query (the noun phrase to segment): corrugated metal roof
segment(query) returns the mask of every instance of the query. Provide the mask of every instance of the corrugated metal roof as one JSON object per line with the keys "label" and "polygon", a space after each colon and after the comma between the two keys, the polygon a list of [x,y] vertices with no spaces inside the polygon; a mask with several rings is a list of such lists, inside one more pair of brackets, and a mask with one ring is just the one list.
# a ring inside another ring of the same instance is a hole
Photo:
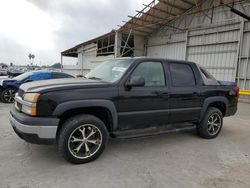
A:
{"label": "corrugated metal roof", "polygon": [[[214,7],[222,6],[227,4],[240,2],[245,0],[231,0],[215,1],[217,4],[211,3],[211,7],[207,9],[202,9],[202,4],[210,0],[154,0],[147,5],[143,3],[144,7],[142,10],[136,10],[137,14],[134,16],[127,16],[131,19],[127,21],[122,21],[125,23],[122,25],[118,25],[120,28],[116,30],[112,30],[112,31],[101,36],[85,42],[79,44],[74,47],[60,53],[64,56],[77,57],[77,49],[82,46],[90,44],[110,35],[114,35],[116,31],[123,33],[130,33],[144,36],[147,36],[151,34],[156,30],[166,25],[172,21],[182,16],[199,12],[205,11]],[[180,30],[182,28],[176,28]]]}
{"label": "corrugated metal roof", "polygon": [[[144,8],[137,12],[136,16],[127,16],[131,19],[127,21],[123,21],[125,24],[119,27],[118,31],[124,33],[129,33],[131,29],[133,34],[136,34],[144,36],[148,36],[156,30],[164,26],[167,26],[170,22],[179,18],[179,17],[200,12],[205,12],[213,8],[226,5],[228,6],[229,4],[233,6],[234,3],[239,3],[245,0],[220,0],[215,1],[207,0],[154,0],[146,6],[144,3]],[[207,8],[203,8],[203,4],[207,3],[211,6]],[[182,28],[174,28],[180,30]],[[168,25],[172,28],[173,26]]]}
{"label": "corrugated metal roof", "polygon": [[136,34],[143,35],[147,35],[151,33],[168,22],[169,22],[175,19],[181,15],[189,11],[193,8],[199,6],[201,0],[159,0],[155,1],[156,0],[153,1],[147,5],[144,4],[144,8],[140,11],[137,11],[137,14],[134,16],[129,16],[127,17],[132,18],[128,21],[118,29],[118,31],[123,32],[128,32],[132,29],[133,33]]}
{"label": "corrugated metal roof", "polygon": [[81,47],[82,46],[83,46],[96,42],[101,39],[115,34],[115,31],[113,30],[110,32],[105,34],[90,40],[85,42],[83,42],[73,47],[62,52],[61,51],[61,55],[71,57],[77,57],[77,49]]}

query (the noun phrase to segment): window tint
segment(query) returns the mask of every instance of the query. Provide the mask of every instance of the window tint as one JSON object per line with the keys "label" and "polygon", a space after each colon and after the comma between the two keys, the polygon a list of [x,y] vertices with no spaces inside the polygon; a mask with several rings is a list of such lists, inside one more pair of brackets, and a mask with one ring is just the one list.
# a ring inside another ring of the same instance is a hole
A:
{"label": "window tint", "polygon": [[203,76],[207,79],[213,79],[213,77],[204,69],[200,67],[201,72]]}
{"label": "window tint", "polygon": [[31,80],[35,81],[42,80],[51,79],[51,73],[43,72],[34,72],[34,73],[30,75],[28,79]]}
{"label": "window tint", "polygon": [[54,79],[55,78],[72,78],[73,76],[67,74],[61,73],[52,73]]}
{"label": "window tint", "polygon": [[172,80],[172,84],[175,86],[194,86],[195,84],[195,78],[191,67],[187,64],[171,63],[170,65],[170,69]]}
{"label": "window tint", "polygon": [[165,84],[165,80],[163,67],[161,63],[159,62],[144,62],[140,64],[136,67],[136,68],[132,74],[132,76],[140,76],[144,78],[145,80],[145,86],[164,86]]}
{"label": "window tint", "polygon": [[219,85],[218,81],[211,75],[208,71],[201,67],[199,67],[201,75],[203,79],[204,84],[207,85]]}

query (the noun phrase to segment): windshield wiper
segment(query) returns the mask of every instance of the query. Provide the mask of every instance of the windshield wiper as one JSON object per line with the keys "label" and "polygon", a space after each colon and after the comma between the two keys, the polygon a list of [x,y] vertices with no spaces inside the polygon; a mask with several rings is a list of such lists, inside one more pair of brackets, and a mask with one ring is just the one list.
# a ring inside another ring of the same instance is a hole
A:
{"label": "windshield wiper", "polygon": [[88,77],[87,79],[99,80],[103,80],[101,78],[95,77]]}

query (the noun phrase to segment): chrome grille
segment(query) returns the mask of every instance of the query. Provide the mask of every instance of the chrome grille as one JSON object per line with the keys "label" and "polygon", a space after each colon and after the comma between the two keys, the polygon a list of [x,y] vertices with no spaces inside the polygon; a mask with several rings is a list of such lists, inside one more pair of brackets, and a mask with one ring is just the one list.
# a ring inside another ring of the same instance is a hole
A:
{"label": "chrome grille", "polygon": [[24,91],[21,89],[19,89],[18,92],[18,96],[20,96],[22,98],[24,94]]}
{"label": "chrome grille", "polygon": [[16,110],[21,111],[22,106],[19,102],[15,101],[15,106]]}

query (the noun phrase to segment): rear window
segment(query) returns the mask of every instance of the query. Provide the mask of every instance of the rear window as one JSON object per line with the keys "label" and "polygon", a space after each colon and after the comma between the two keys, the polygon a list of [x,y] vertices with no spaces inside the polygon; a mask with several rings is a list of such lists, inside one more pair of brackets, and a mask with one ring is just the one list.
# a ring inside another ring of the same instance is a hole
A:
{"label": "rear window", "polygon": [[213,79],[212,75],[211,75],[204,69],[200,67],[201,73],[204,78],[209,79]]}
{"label": "rear window", "polygon": [[199,67],[200,72],[204,83],[204,85],[219,85],[218,81],[205,69],[201,67]]}
{"label": "rear window", "polygon": [[175,63],[170,63],[170,69],[172,80],[172,85],[175,86],[179,87],[180,86],[195,86],[196,84],[194,74],[192,69],[189,64]]}

